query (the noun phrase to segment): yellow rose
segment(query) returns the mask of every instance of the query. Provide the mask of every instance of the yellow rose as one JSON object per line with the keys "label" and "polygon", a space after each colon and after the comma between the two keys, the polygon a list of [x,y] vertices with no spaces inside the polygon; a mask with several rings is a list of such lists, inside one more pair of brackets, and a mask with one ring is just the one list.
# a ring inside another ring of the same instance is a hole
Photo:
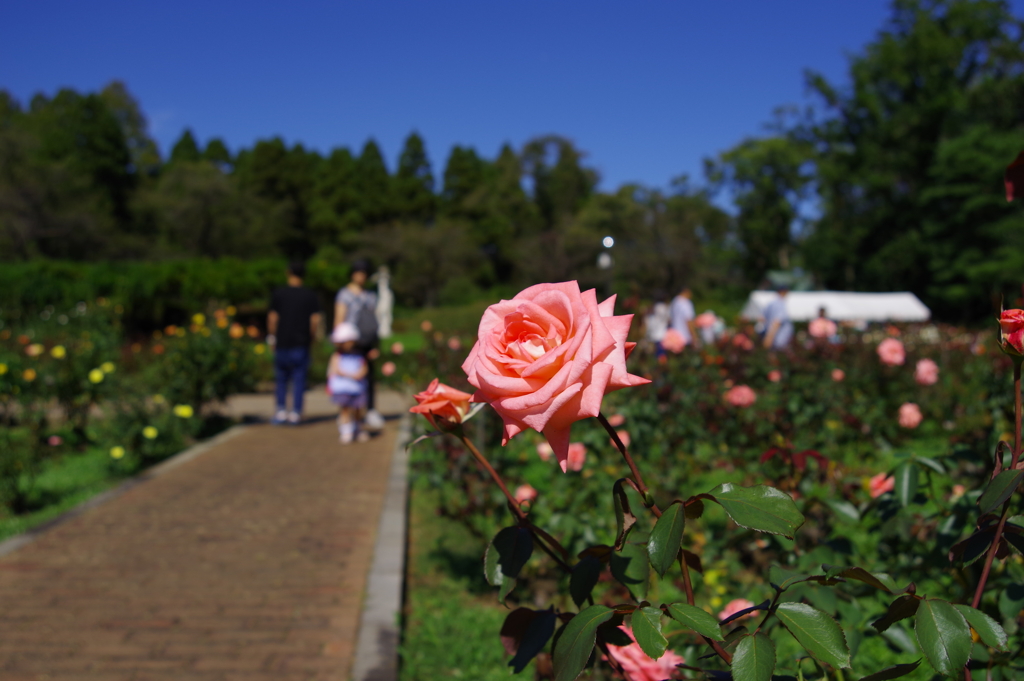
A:
{"label": "yellow rose", "polygon": [[206,320],[205,315],[201,313],[197,313],[193,315],[192,320],[193,324],[199,326],[203,326]]}
{"label": "yellow rose", "polygon": [[30,368],[23,371],[22,376],[24,380],[29,382],[34,381],[37,376],[36,370]]}
{"label": "yellow rose", "polygon": [[254,346],[254,352],[259,355],[265,354],[266,348],[265,344],[261,343]]}
{"label": "yellow rose", "polygon": [[123,446],[115,446],[110,449],[110,456],[114,459],[119,459],[123,458],[126,452]]}
{"label": "yellow rose", "polygon": [[66,348],[61,345],[56,345],[51,350],[51,356],[56,359],[63,359],[66,355]]}
{"label": "yellow rose", "polygon": [[158,431],[156,427],[150,426],[146,426],[142,432],[143,436],[148,439],[155,439],[158,435]]}
{"label": "yellow rose", "polygon": [[103,381],[105,375],[102,370],[97,368],[90,371],[88,375],[88,380],[93,383],[97,384]]}
{"label": "yellow rose", "polygon": [[0,375],[2,375],[6,374],[8,370],[8,366],[4,363],[0,363]]}
{"label": "yellow rose", "polygon": [[178,404],[173,409],[173,413],[177,416],[181,418],[189,418],[193,416],[194,412],[193,408],[189,405]]}
{"label": "yellow rose", "polygon": [[113,362],[108,361],[101,364],[100,369],[105,373],[111,373],[115,370],[115,366]]}

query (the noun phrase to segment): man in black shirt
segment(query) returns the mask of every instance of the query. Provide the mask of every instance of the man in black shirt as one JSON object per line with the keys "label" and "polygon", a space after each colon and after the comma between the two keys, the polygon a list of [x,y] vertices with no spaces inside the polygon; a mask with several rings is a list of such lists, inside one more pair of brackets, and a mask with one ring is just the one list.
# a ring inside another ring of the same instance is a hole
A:
{"label": "man in black shirt", "polygon": [[[268,333],[267,342],[274,350],[274,363],[276,383],[276,412],[271,422],[298,424],[301,420],[306,376],[310,361],[310,346],[314,337],[319,337],[321,320],[320,304],[315,292],[303,286],[305,263],[294,262],[289,265],[287,273],[288,286],[275,289],[272,294],[267,323]],[[286,408],[286,399],[289,381],[293,386],[292,410],[288,412]]]}

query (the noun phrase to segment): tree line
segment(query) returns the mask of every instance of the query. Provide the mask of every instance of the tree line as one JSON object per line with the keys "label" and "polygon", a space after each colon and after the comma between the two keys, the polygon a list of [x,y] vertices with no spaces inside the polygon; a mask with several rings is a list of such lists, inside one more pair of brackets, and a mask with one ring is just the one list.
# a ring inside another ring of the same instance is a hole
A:
{"label": "tree line", "polygon": [[[1024,146],[1024,28],[1005,3],[997,0],[894,0],[890,18],[874,40],[850,60],[848,81],[838,86],[809,71],[810,104],[781,111],[766,132],[706,160],[703,183],[677,177],[667,191],[633,184],[598,192],[598,175],[570,139],[553,135],[534,138],[516,149],[507,144],[491,159],[466,146],[453,146],[438,175],[417,132],[408,135],[393,171],[372,138],[357,151],[338,147],[325,154],[273,137],[233,152],[217,137],[202,145],[188,129],[164,158],[149,134],[141,107],[120,81],[92,94],[63,89],[51,97],[39,94],[25,104],[0,91],[0,259],[161,260],[190,257],[367,256],[392,268],[396,292],[404,303],[420,305],[466,300],[484,290],[573,277],[604,290],[649,295],[658,288],[670,293],[684,283],[734,296],[762,283],[768,271],[802,268],[822,287],[846,290],[911,290],[944,318],[982,318],[1000,294],[1019,294],[1024,226],[1020,210],[1002,199],[1001,170]],[[612,268],[598,267],[604,235],[615,237]]]}

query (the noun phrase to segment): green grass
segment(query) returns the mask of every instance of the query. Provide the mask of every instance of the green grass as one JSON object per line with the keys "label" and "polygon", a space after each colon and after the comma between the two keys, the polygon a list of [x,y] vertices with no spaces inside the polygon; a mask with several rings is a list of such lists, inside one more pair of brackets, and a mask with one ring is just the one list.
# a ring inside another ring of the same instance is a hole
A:
{"label": "green grass", "polygon": [[79,504],[117,484],[123,478],[109,470],[109,453],[98,449],[91,449],[83,453],[72,454],[47,461],[32,487],[29,497],[30,502],[37,510],[19,515],[0,517],[0,540],[22,533],[49,521]]}

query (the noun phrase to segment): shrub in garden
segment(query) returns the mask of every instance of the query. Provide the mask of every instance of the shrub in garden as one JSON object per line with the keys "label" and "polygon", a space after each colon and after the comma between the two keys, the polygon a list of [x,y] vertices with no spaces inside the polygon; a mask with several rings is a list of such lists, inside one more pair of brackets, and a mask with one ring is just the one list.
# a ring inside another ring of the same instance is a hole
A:
{"label": "shrub in garden", "polygon": [[[1024,472],[1020,457],[1020,360],[1015,315],[1004,316],[1005,350],[1018,355],[1008,360],[982,353],[975,341],[953,333],[933,344],[929,334],[855,338],[836,345],[814,337],[790,354],[771,354],[726,338],[716,347],[682,353],[661,365],[639,352],[631,375],[626,369],[628,320],[571,283],[534,287],[487,310],[478,340],[463,364],[476,401],[489,404],[503,421],[502,445],[493,455],[480,407],[468,411],[463,392],[434,383],[415,407],[449,437],[416,454],[416,467],[442,490],[443,510],[484,532],[500,498],[514,521],[493,535],[484,558],[484,575],[503,601],[517,601],[500,633],[516,673],[537,655],[551,655],[554,679],[570,681],[597,658],[632,680],[703,672],[714,678],[727,671],[735,681],[768,680],[774,675],[841,678],[843,668],[878,681],[911,674],[925,661],[940,675],[1018,678],[1024,586],[1024,521],[1011,513]],[[570,433],[591,451],[579,475],[559,472],[532,454],[538,442],[528,431],[541,431],[566,472]],[[940,369],[935,382],[915,380],[917,362],[927,352]],[[900,406],[915,406],[915,429],[901,428]],[[555,581],[555,596],[530,595],[530,587]],[[614,405],[616,427],[600,412],[604,402]],[[1009,370],[1014,375],[1012,401],[1005,398]],[[1001,441],[1007,430],[1014,432],[1012,446]],[[622,463],[610,456],[609,437]]]}

